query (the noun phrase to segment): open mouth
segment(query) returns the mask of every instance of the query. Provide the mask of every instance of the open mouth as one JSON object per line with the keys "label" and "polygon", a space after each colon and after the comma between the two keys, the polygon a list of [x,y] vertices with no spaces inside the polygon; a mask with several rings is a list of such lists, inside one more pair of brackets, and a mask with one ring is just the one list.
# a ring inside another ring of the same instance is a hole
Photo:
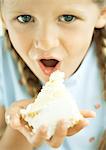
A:
{"label": "open mouth", "polygon": [[54,59],[47,59],[49,60],[45,59],[42,59],[40,60],[42,64],[46,67],[55,67],[59,61]]}
{"label": "open mouth", "polygon": [[39,64],[41,68],[41,70],[45,73],[43,74],[49,75],[54,71],[58,69],[59,69],[59,65],[60,63],[58,62],[61,62],[55,59],[41,59],[39,62]]}

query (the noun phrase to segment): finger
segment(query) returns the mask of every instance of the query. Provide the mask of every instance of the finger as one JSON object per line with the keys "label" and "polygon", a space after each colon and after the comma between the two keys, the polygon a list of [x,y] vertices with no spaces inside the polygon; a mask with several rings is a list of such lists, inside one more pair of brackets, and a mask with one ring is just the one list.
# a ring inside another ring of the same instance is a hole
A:
{"label": "finger", "polygon": [[43,126],[39,129],[39,130],[35,135],[34,133],[30,131],[28,126],[22,126],[18,128],[19,132],[21,132],[25,137],[28,141],[28,142],[34,146],[32,147],[36,147],[35,148],[39,146],[40,144],[41,146],[41,144],[44,140],[45,138],[46,140],[47,134],[47,127]]}
{"label": "finger", "polygon": [[5,120],[7,124],[8,126],[9,124],[12,128],[17,129],[20,125],[21,127],[20,119],[19,115],[16,113],[15,115],[9,114],[5,114]]}
{"label": "finger", "polygon": [[59,147],[63,142],[64,138],[67,134],[67,130],[66,123],[62,120],[63,121],[59,121],[59,122],[56,129],[54,136],[49,140],[47,140],[48,144],[55,148]]}
{"label": "finger", "polygon": [[26,106],[34,100],[32,99],[30,100],[24,100],[17,102],[13,103],[10,108],[7,108],[6,110],[5,117],[6,123],[15,129],[20,125],[20,109]]}
{"label": "finger", "polygon": [[[30,99],[29,99],[18,101],[14,103],[15,107],[22,108],[26,108],[26,106],[34,102],[34,98]],[[13,108],[14,108],[14,107],[13,106]]]}
{"label": "finger", "polygon": [[10,114],[8,113],[14,114],[18,112],[19,113],[20,113],[20,109],[23,108],[24,108],[29,104],[33,102],[33,99],[29,100],[25,100],[14,102],[10,107],[6,109],[6,114]]}
{"label": "finger", "polygon": [[96,117],[96,113],[94,111],[86,110],[81,110],[80,113],[86,118],[95,118]]}
{"label": "finger", "polygon": [[29,142],[30,144],[32,141],[32,137],[33,135],[31,131],[30,133],[30,129],[29,131],[28,127],[24,126],[21,126],[16,129],[25,136],[25,137]]}
{"label": "finger", "polygon": [[88,122],[84,120],[80,120],[78,124],[77,124],[73,127],[71,129],[71,127],[68,129],[67,136],[71,136],[75,134],[85,127],[89,125],[89,123]]}
{"label": "finger", "polygon": [[31,145],[32,143],[35,148],[41,145],[46,138],[47,136],[47,127],[46,126],[42,126],[42,128],[41,126],[38,132],[37,132],[35,136],[32,137]]}

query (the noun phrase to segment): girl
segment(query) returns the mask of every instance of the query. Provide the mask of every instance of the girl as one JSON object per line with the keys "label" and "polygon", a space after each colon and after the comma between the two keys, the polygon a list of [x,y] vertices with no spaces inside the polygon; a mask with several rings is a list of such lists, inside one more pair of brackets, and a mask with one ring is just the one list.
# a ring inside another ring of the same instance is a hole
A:
{"label": "girl", "polygon": [[[106,73],[106,40],[105,42],[106,34],[106,2],[103,0],[49,0],[0,0],[1,4],[1,15],[4,32],[4,38],[1,39],[0,59],[1,79],[1,87],[2,87],[0,96],[1,108],[1,116],[4,116],[4,112],[6,111],[6,115],[7,128],[4,124],[0,127],[5,128],[5,132],[3,132],[0,143],[0,148],[3,150],[16,150],[20,149],[31,150],[33,145],[38,150],[50,150],[54,148],[61,150],[80,150],[84,149],[89,150],[98,150],[96,149],[105,150],[106,148],[106,134],[105,136],[106,119],[105,115],[106,109],[106,81],[105,77]],[[21,108],[26,106],[34,100],[34,96],[38,93],[43,83],[44,85],[52,72],[57,69],[65,72],[66,76],[65,84],[75,98],[81,110],[82,115],[86,118],[91,118],[96,115],[91,111],[85,110],[82,109],[91,109],[97,112],[97,116],[94,120],[89,120],[91,126],[88,126],[88,121],[80,121],[79,124],[72,128],[67,129],[64,121],[60,120],[57,126],[54,136],[49,140],[45,140],[46,137],[47,127],[43,126],[39,129],[36,137],[31,135],[24,125],[20,120],[18,113]],[[22,101],[13,103],[14,99],[16,101],[20,100]],[[10,50],[8,52],[4,49]],[[21,100],[27,98],[28,100]],[[3,141],[6,139],[7,143]],[[86,125],[87,127],[83,129]]]}

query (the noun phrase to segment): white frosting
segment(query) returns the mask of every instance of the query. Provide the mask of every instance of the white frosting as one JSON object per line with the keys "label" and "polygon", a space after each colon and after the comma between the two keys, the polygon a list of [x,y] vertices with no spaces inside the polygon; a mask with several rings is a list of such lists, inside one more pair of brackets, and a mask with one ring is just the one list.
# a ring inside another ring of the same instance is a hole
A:
{"label": "white frosting", "polygon": [[[49,81],[45,84],[35,100],[35,102],[27,106],[27,108],[21,110],[21,113],[25,120],[26,121],[28,122],[29,126],[32,126],[33,128],[33,133],[36,133],[40,126],[45,125],[47,125],[48,129],[47,135],[48,135],[47,139],[48,139],[54,134],[56,126],[59,120],[63,119],[67,121],[68,124],[67,125],[68,127],[72,127],[76,124],[77,124],[79,120],[83,119],[82,115],[81,115],[75,102],[71,95],[63,83],[64,79],[64,73],[59,71],[55,71],[55,72],[51,74]],[[36,115],[35,116],[32,114],[36,113]]]}

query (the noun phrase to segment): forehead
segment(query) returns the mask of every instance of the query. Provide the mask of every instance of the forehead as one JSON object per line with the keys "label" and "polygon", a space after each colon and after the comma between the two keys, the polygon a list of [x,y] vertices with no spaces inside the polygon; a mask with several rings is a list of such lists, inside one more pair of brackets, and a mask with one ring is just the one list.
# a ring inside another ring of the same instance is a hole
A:
{"label": "forehead", "polygon": [[65,8],[65,6],[70,6],[68,7],[73,6],[71,7],[78,6],[86,6],[90,4],[95,4],[91,1],[93,0],[2,0],[4,1],[3,5],[4,4],[3,6],[5,6],[5,9],[18,9],[22,10],[20,9],[24,10],[22,9],[28,10],[30,9],[35,10],[39,9],[41,6],[41,10],[46,8],[47,10],[47,7],[49,11],[49,8],[53,8],[54,7],[59,10],[60,9],[63,7]]}
{"label": "forehead", "polygon": [[39,4],[43,5],[41,4],[46,5],[47,5],[53,2],[55,4],[59,4],[57,3],[62,4],[63,2],[66,3],[88,3],[94,1],[92,0],[0,0],[4,2],[4,4],[18,5],[21,4],[28,4],[26,3],[31,4],[36,4],[34,3]]}

